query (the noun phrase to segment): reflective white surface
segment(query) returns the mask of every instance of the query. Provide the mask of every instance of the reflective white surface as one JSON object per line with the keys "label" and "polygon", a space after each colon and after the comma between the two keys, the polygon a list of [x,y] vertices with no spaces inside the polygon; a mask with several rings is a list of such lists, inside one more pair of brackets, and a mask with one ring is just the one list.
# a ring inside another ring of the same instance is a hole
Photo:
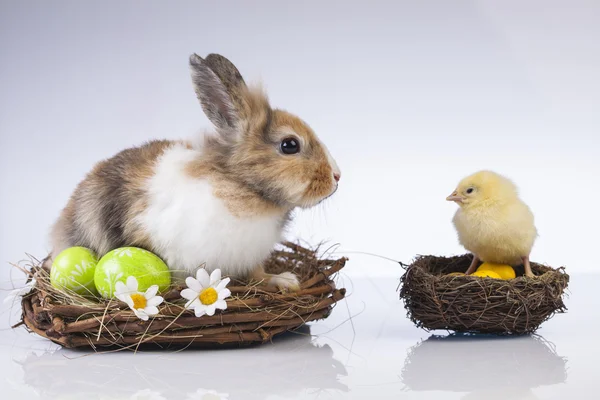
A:
{"label": "reflective white surface", "polygon": [[21,329],[15,331],[3,330],[0,334],[0,385],[3,399],[126,399],[130,400],[195,399],[213,400],[222,399],[336,399],[340,398],[403,399],[597,399],[599,347],[595,334],[600,326],[600,300],[594,295],[600,283],[600,275],[576,275],[571,278],[569,297],[565,300],[570,310],[546,322],[536,335],[510,338],[488,337],[467,337],[440,332],[428,333],[413,326],[405,316],[403,305],[397,298],[397,279],[340,278],[340,283],[349,289],[347,301],[340,302],[329,319],[311,324],[308,329],[277,339],[274,343],[247,349],[208,351],[197,350],[130,353],[94,354],[90,352],[64,350]]}

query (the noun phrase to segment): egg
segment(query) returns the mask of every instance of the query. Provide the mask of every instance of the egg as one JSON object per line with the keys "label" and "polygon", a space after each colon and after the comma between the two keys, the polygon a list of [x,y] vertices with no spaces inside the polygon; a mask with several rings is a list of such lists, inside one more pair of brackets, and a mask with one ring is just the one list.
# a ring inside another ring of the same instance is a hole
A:
{"label": "egg", "polygon": [[490,263],[485,261],[476,271],[492,271],[498,274],[501,278],[505,280],[513,279],[517,276],[514,270],[510,265]]}
{"label": "egg", "polygon": [[112,298],[114,294],[116,282],[120,281],[125,283],[128,277],[132,276],[136,278],[138,282],[138,291],[143,292],[153,285],[158,285],[159,292],[163,292],[169,288],[171,284],[171,274],[169,269],[165,263],[156,255],[144,249],[133,247],[123,247],[111,251],[101,258],[96,268],[94,279],[95,287],[102,297],[107,298]]}
{"label": "egg", "polygon": [[97,295],[94,279],[95,271],[98,261],[97,255],[90,249],[83,247],[70,247],[59,253],[54,259],[51,267],[50,276],[50,282],[52,286],[60,290],[74,292],[81,295]]}
{"label": "egg", "polygon": [[489,270],[481,270],[483,271],[478,270],[470,275],[471,276],[481,277],[483,278],[487,277],[497,279],[502,279],[500,275],[497,273],[493,271]]}

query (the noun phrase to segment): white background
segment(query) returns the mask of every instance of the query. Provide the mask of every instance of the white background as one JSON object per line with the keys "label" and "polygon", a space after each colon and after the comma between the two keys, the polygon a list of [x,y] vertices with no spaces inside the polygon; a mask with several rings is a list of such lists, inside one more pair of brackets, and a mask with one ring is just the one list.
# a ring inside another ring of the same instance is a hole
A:
{"label": "white background", "polygon": [[[600,221],[598,179],[600,168],[600,2],[531,1],[313,2],[291,3],[274,1],[213,3],[189,2],[59,2],[3,1],[0,10],[0,251],[2,282],[8,275],[8,262],[22,259],[26,252],[42,258],[48,251],[47,232],[77,183],[97,161],[153,138],[186,138],[209,126],[189,83],[188,54],[218,52],[233,60],[248,81],[263,81],[274,106],[284,108],[306,120],[329,147],[344,173],[337,196],[316,209],[299,213],[289,237],[342,244],[341,250],[370,252],[408,262],[417,254],[462,254],[450,221],[456,206],[444,200],[463,176],[487,167],[513,178],[535,214],[540,235],[531,258],[556,266],[565,265],[573,272],[595,271],[596,265],[588,261],[597,243],[596,227]],[[399,276],[397,265],[355,254],[347,273]]]}
{"label": "white background", "polygon": [[[289,237],[340,245],[339,252],[352,256],[340,279],[350,295],[327,320],[311,325],[312,338],[289,339],[255,349],[233,352],[130,354],[87,357],[82,353],[59,350],[49,342],[6,326],[18,320],[18,307],[0,312],[0,385],[8,399],[48,398],[137,399],[136,394],[147,389],[162,394],[148,399],[182,399],[200,387],[230,393],[230,399],[336,398],[419,399],[541,399],[588,398],[597,392],[598,339],[588,333],[598,331],[597,262],[600,157],[600,1],[303,1],[160,2],[156,1],[0,1],[0,298],[21,276],[8,265],[25,257],[26,252],[41,258],[48,252],[47,233],[75,186],[97,161],[153,138],[188,138],[210,126],[192,92],[187,61],[189,54],[219,52],[233,61],[248,81],[262,80],[275,107],[285,108],[306,120],[328,146],[344,172],[338,193],[322,206],[299,214],[289,233]],[[430,334],[412,326],[397,296],[397,280],[403,271],[394,263],[354,252],[369,252],[408,262],[417,254],[463,254],[450,221],[456,207],[444,200],[461,178],[484,167],[512,177],[535,214],[540,237],[533,250],[532,260],[565,267],[571,275],[567,314],[554,317],[538,332],[544,336],[501,340],[431,341]],[[411,383],[402,375],[410,360],[437,368],[448,364],[448,374],[417,374]],[[410,356],[416,348],[430,349],[416,359]],[[550,350],[540,353],[539,338]],[[443,390],[457,384],[461,393]]]}

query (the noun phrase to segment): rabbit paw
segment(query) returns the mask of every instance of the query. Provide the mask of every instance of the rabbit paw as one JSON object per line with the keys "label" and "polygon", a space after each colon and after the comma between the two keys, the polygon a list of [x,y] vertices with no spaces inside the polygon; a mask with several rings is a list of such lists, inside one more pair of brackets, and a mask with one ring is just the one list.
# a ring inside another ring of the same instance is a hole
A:
{"label": "rabbit paw", "polygon": [[300,284],[298,279],[296,275],[290,272],[285,272],[280,274],[274,275],[270,278],[269,285],[274,286],[281,290],[285,292],[294,292],[300,290]]}

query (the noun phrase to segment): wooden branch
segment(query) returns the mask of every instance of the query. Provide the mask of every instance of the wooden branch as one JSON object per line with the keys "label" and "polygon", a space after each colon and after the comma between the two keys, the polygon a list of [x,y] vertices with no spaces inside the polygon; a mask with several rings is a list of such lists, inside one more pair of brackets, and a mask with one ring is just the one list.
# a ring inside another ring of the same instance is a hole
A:
{"label": "wooden branch", "polygon": [[[330,283],[315,287],[302,290],[296,293],[280,294],[263,294],[255,298],[245,299],[237,299],[227,300],[228,309],[235,310],[250,310],[255,308],[264,307],[279,302],[286,301],[305,296],[317,296],[332,293],[335,289],[335,284]],[[96,316],[102,316],[105,312],[105,307],[99,307],[91,308],[83,306],[73,305],[62,305],[49,303],[43,311],[53,315],[59,315],[65,318],[78,318],[79,320],[92,318]],[[169,305],[161,308],[161,315],[173,316],[179,314],[184,304],[178,305]],[[121,304],[123,315],[134,315],[127,308],[126,304]],[[119,310],[114,308],[112,310]],[[172,309],[176,311],[169,311]]]}
{"label": "wooden branch", "polygon": [[338,272],[345,266],[346,261],[345,257],[339,260],[328,269],[324,270],[317,274],[312,278],[301,284],[302,289],[309,288],[326,279],[329,279],[330,276]]}
{"label": "wooden branch", "polygon": [[[211,316],[204,316],[198,319],[194,316],[189,316],[192,312],[187,312],[178,317],[175,322],[168,318],[155,317],[151,323],[158,329],[163,329],[169,326],[173,326],[173,328],[197,327],[252,322],[265,322],[277,319],[289,320],[297,316],[317,311],[330,306],[344,297],[345,290],[336,290],[331,297],[322,300],[311,307],[291,307],[280,313],[270,311],[248,312],[227,312]],[[103,319],[101,316],[93,316],[87,319],[64,324],[63,329],[59,333],[63,334],[81,332],[88,332],[110,322],[123,322],[138,321],[137,317],[131,312],[123,311],[113,314],[106,315]]]}

